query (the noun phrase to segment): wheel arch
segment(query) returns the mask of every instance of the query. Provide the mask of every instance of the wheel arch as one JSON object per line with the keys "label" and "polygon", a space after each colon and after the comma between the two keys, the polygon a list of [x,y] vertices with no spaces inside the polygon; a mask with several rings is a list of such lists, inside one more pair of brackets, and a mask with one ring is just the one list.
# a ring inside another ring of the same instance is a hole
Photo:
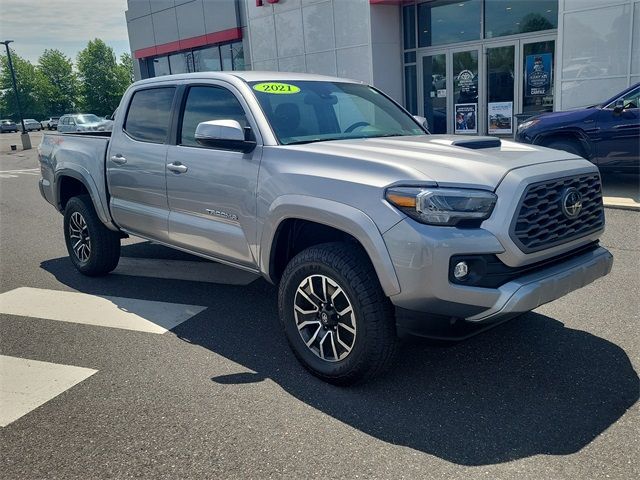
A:
{"label": "wheel arch", "polygon": [[[387,297],[400,292],[400,286],[389,254],[381,234],[373,220],[362,211],[348,205],[326,199],[299,195],[286,195],[277,198],[271,206],[265,218],[260,243],[259,265],[262,272],[271,282],[277,283],[286,263],[296,251],[295,247],[291,250],[288,245],[291,239],[291,232],[302,231],[306,228],[313,229],[314,234],[311,241],[304,240],[296,248],[309,246],[329,241],[352,240],[358,243],[367,254],[376,272],[381,285]],[[305,239],[309,239],[308,233],[303,233]],[[283,250],[288,252],[283,259]]]}
{"label": "wheel arch", "polygon": [[548,132],[542,133],[536,137],[533,143],[537,145],[545,146],[554,141],[559,140],[568,140],[576,142],[578,146],[582,151],[585,159],[593,159],[593,150],[590,139],[583,130],[576,128],[568,129],[556,130]]}
{"label": "wheel arch", "polygon": [[100,199],[99,190],[91,178],[74,169],[61,169],[56,172],[55,176],[56,208],[63,213],[67,202],[74,196],[85,194],[89,195],[95,210],[103,224],[111,230],[117,231],[118,229],[112,223],[109,213],[105,209]]}

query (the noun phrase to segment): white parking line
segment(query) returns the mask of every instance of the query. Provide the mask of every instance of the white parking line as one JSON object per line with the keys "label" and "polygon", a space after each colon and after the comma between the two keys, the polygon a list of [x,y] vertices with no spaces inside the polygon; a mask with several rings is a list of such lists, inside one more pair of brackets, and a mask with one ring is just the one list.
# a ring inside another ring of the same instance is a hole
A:
{"label": "white parking line", "polygon": [[0,178],[16,178],[20,175],[40,175],[40,169],[36,168],[37,169],[21,169],[4,171],[0,171]]}
{"label": "white parking line", "polygon": [[162,334],[206,309],[202,306],[170,303],[129,298],[91,295],[82,293],[50,290],[26,287],[23,287],[0,294],[0,313],[83,324]]}
{"label": "white parking line", "polygon": [[5,427],[16,420],[94,374],[97,370],[0,355],[0,427]]}

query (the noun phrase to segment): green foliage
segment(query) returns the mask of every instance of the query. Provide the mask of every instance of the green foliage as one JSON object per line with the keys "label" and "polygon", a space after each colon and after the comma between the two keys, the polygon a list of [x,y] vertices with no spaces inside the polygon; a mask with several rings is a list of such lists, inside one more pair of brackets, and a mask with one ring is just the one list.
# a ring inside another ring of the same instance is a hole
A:
{"label": "green foliage", "polygon": [[116,109],[125,90],[131,82],[130,76],[127,67],[117,63],[113,49],[99,39],[91,40],[85,49],[78,53],[77,60],[77,66],[81,84],[80,92],[82,105],[84,111],[102,116],[110,114]]}
{"label": "green foliage", "polygon": [[46,112],[46,116],[55,115],[59,116],[74,111],[76,105],[79,87],[77,77],[73,70],[73,65],[70,59],[58,50],[52,50],[48,49],[40,56],[38,68],[45,80],[43,100]]}
{"label": "green foliage", "polygon": [[[15,71],[23,117],[43,120],[49,117],[76,112],[93,113],[100,116],[111,114],[117,107],[124,92],[133,80],[133,60],[129,54],[123,54],[117,63],[113,49],[100,40],[96,39],[89,42],[86,48],[79,53],[77,59],[77,73],[74,69],[72,61],[57,49],[45,49],[36,66],[19,56],[12,49],[12,59]],[[6,54],[0,50],[0,118],[11,118],[18,121],[18,111]]]}
{"label": "green foliage", "polygon": [[[43,93],[46,81],[40,72],[27,60],[19,56],[12,50],[12,60],[15,73],[22,112],[24,118],[39,118],[44,116],[45,108],[43,102]],[[5,55],[0,58],[0,108],[3,118],[11,118],[18,121],[18,111],[15,94],[13,88],[10,70],[8,64],[8,57]]]}

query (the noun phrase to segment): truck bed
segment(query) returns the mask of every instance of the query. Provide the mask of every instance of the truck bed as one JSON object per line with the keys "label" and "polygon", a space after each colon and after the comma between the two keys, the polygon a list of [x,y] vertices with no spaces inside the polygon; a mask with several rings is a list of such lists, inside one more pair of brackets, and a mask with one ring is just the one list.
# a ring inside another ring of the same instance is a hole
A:
{"label": "truck bed", "polygon": [[111,220],[108,207],[105,161],[108,149],[111,132],[91,132],[61,133],[53,132],[44,134],[42,142],[39,147],[39,154],[42,173],[41,190],[47,201],[60,209],[57,181],[63,175],[68,175],[82,182],[88,189],[101,220],[107,225],[111,224]]}

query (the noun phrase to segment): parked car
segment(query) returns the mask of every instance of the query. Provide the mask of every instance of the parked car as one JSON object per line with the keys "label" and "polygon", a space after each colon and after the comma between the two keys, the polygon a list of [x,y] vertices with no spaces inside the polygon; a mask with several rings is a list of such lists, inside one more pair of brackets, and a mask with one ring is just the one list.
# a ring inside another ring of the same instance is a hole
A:
{"label": "parked car", "polygon": [[4,133],[7,132],[18,132],[19,128],[15,122],[11,120],[7,119],[2,119],[4,120],[0,120],[0,132]]}
{"label": "parked car", "polygon": [[630,87],[600,104],[576,110],[547,113],[529,118],[517,127],[516,141],[545,146],[566,151],[584,157],[599,166],[601,170],[612,170],[638,172],[640,167],[640,82]]}
{"label": "parked car", "polygon": [[64,236],[72,264],[88,276],[105,275],[118,265],[121,239],[127,235],[137,236],[258,274],[279,285],[279,315],[291,349],[306,368],[329,383],[348,384],[370,378],[387,366],[396,347],[396,334],[434,335],[462,338],[558,298],[609,273],[613,256],[597,242],[605,228],[598,169],[591,162],[567,153],[538,147],[518,148],[515,143],[495,138],[428,134],[422,122],[377,89],[359,82],[307,74],[250,72],[209,72],[160,77],[136,82],[124,93],[111,135],[46,134],[38,150],[42,176],[39,184],[42,196],[64,215]]}
{"label": "parked car", "polygon": [[28,131],[38,131],[42,130],[43,127],[42,127],[41,123],[34,119],[25,119],[24,121],[25,129]]}
{"label": "parked car", "polygon": [[96,131],[105,131],[108,121],[93,114],[69,114],[61,116],[57,127],[57,131],[62,133]]}
{"label": "parked car", "polygon": [[46,120],[42,122],[42,123],[44,127],[45,128],[49,130],[56,130],[60,117],[54,116],[56,117],[50,117]]}

